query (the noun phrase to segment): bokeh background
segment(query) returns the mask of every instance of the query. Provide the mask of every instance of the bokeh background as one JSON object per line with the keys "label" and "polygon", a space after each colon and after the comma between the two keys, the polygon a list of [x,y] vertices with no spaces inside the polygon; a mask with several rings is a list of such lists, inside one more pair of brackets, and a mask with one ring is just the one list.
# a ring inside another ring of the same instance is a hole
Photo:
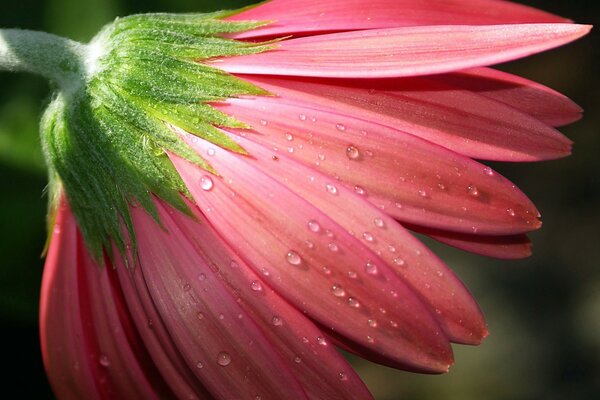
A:
{"label": "bokeh background", "polygon": [[[543,214],[545,228],[531,235],[534,241],[534,255],[526,260],[513,262],[490,260],[433,244],[437,252],[456,270],[479,301],[487,317],[491,336],[479,347],[455,346],[456,364],[448,374],[441,376],[423,376],[394,370],[356,359],[351,359],[377,399],[513,400],[522,399],[600,399],[600,131],[600,34],[594,33],[573,45],[499,67],[548,85],[570,96],[587,111],[583,120],[562,130],[575,141],[573,156],[559,161],[514,165],[493,165],[529,194]],[[46,181],[45,170],[39,146],[38,120],[49,97],[49,87],[43,79],[27,75],[0,73],[0,340],[2,371],[0,377],[2,398],[53,399],[44,374],[39,349],[37,327],[38,295],[43,264],[40,254],[45,240],[44,223],[46,200],[43,194]],[[43,30],[83,41],[89,40],[101,26],[118,16],[151,11],[186,12],[233,8],[252,3],[244,0],[1,0],[0,5],[0,26]],[[581,22],[598,24],[600,20],[600,2],[593,0],[522,0],[527,4],[545,9]]]}

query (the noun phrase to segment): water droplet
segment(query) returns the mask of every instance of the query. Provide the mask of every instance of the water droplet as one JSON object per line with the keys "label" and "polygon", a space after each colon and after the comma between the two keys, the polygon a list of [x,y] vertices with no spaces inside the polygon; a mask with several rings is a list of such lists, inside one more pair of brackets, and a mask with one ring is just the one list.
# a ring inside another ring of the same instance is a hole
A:
{"label": "water droplet", "polygon": [[421,189],[418,191],[418,195],[423,198],[427,198],[428,197],[428,193],[423,189]]}
{"label": "water droplet", "polygon": [[331,230],[327,229],[324,232],[327,237],[330,238],[334,238],[334,236],[335,236]]}
{"label": "water droplet", "polygon": [[255,280],[251,282],[251,289],[254,291],[258,292],[262,291],[263,288],[261,282]]}
{"label": "water droplet", "polygon": [[367,341],[370,343],[374,343],[374,341],[375,341],[373,337],[369,335],[368,337],[367,335]]}
{"label": "water droplet", "polygon": [[267,269],[263,267],[262,269],[261,267],[261,272],[263,275],[268,277],[270,274],[270,273]]}
{"label": "water droplet", "polygon": [[333,243],[329,243],[328,246],[329,250],[333,252],[337,252],[339,249],[338,245],[337,244],[332,242]]}
{"label": "water droplet", "polygon": [[200,313],[197,313],[197,318],[200,320],[204,319],[204,314],[202,312],[198,312]]}
{"label": "water droplet", "polygon": [[214,156],[216,153],[215,149],[211,147],[207,149],[207,154],[210,156]]}
{"label": "water droplet", "polygon": [[478,188],[474,185],[472,185],[472,184],[468,186],[467,191],[469,195],[476,197],[478,197],[480,193],[479,192]]}
{"label": "water droplet", "polygon": [[365,266],[365,270],[368,274],[372,275],[376,275],[378,273],[378,269],[377,265],[372,262],[373,261],[368,261]]}
{"label": "water droplet", "polygon": [[307,118],[305,114],[299,114],[299,116],[298,116],[301,121],[305,121]]}
{"label": "water droplet", "polygon": [[308,225],[309,230],[316,233],[319,232],[321,228],[318,222],[314,220],[310,220],[307,225]]}
{"label": "water droplet", "polygon": [[266,126],[268,123],[266,120],[262,119],[259,121],[262,126]]}
{"label": "water droplet", "polygon": [[364,195],[365,193],[365,189],[360,186],[358,186],[358,185],[354,187],[355,194],[356,193],[360,195]]}
{"label": "water droplet", "polygon": [[301,359],[299,356],[297,356],[294,358],[294,362],[298,364],[301,363],[302,360]]}
{"label": "water droplet", "polygon": [[384,228],[385,225],[383,219],[379,218],[375,218],[374,221],[373,220],[375,226],[379,228]]}
{"label": "water droplet", "polygon": [[200,188],[206,191],[210,191],[213,187],[213,183],[212,179],[208,176],[205,175],[200,178]]}
{"label": "water droplet", "polygon": [[103,354],[99,357],[99,364],[104,367],[108,367],[110,366],[110,362],[109,357]]}
{"label": "water droplet", "polygon": [[395,321],[390,320],[389,322],[391,326],[395,328],[399,326],[398,325]]}
{"label": "water droplet", "polygon": [[357,277],[357,273],[354,271],[348,271],[348,277],[352,279],[356,279]]}
{"label": "water droplet", "polygon": [[368,242],[373,242],[374,240],[374,236],[369,232],[364,232],[363,235],[362,234],[364,240]]}
{"label": "water droplet", "polygon": [[319,153],[318,158],[320,161],[324,161],[326,158],[324,154],[320,154]]}
{"label": "water droplet", "polygon": [[293,135],[289,133],[288,132],[285,136],[286,140],[288,141],[292,141],[293,139]]}
{"label": "water droplet", "polygon": [[360,305],[359,301],[352,297],[349,297],[348,300],[348,305],[351,307],[356,308],[360,307]]}
{"label": "water droplet", "polygon": [[345,296],[346,293],[342,286],[338,284],[334,284],[331,288],[331,292],[337,297],[341,297]]}
{"label": "water droplet", "polygon": [[273,316],[271,321],[274,326],[281,326],[283,323],[283,321],[281,317],[277,316]]}
{"label": "water droplet", "polygon": [[403,266],[405,265],[405,261],[401,258],[394,258],[394,261],[393,259],[394,264],[399,266]]}
{"label": "water droplet", "polygon": [[187,283],[183,286],[183,290],[187,292],[188,291],[191,289],[191,285],[188,283]]}
{"label": "water droplet", "polygon": [[327,344],[327,342],[325,338],[319,336],[318,338],[317,336],[317,342],[319,345],[326,346]]}
{"label": "water droplet", "polygon": [[369,326],[373,328],[377,327],[378,324],[376,320],[372,319],[369,319],[367,322]]}
{"label": "water droplet", "polygon": [[514,217],[516,214],[514,210],[515,209],[509,208],[507,208],[506,211],[511,217]]}
{"label": "water droplet", "polygon": [[494,175],[494,171],[489,167],[485,167],[483,170],[484,173],[489,176],[493,176]]}
{"label": "water droplet", "polygon": [[347,374],[343,372],[340,372],[338,375],[339,380],[342,381],[347,381],[348,379]]}
{"label": "water droplet", "polygon": [[335,195],[338,193],[337,187],[332,184],[328,183],[327,185],[326,183],[326,189],[330,194]]}
{"label": "water droplet", "polygon": [[202,369],[203,368],[203,364],[202,362],[198,362],[196,365],[196,366],[198,369]]}
{"label": "water droplet", "polygon": [[446,188],[446,186],[442,183],[438,183],[437,185],[440,190],[445,190]]}
{"label": "water droplet", "polygon": [[397,252],[396,251],[396,249],[394,245],[388,245],[388,250],[393,253]]}
{"label": "water droplet", "polygon": [[198,278],[199,281],[203,281],[206,280],[206,274],[202,273],[200,273],[197,278]]}
{"label": "water droplet", "polygon": [[336,129],[342,132],[346,130],[346,129],[345,125],[344,125],[340,123],[339,123],[337,124],[336,125]]}
{"label": "water droplet", "polygon": [[227,352],[221,351],[223,352],[219,352],[217,356],[217,363],[222,366],[226,366],[230,364],[231,362],[231,357]]}
{"label": "water droplet", "polygon": [[307,248],[312,249],[316,246],[311,242],[312,241],[307,240],[303,243],[305,244]]}
{"label": "water droplet", "polygon": [[353,145],[351,145],[346,148],[346,156],[351,160],[355,160],[359,158],[360,154],[359,149]]}
{"label": "water droplet", "polygon": [[310,119],[312,123],[313,121],[313,123],[317,122],[317,118],[314,116],[313,115]]}
{"label": "water droplet", "polygon": [[326,266],[323,266],[322,268],[322,272],[326,275],[331,275],[332,272],[331,269]]}
{"label": "water droplet", "polygon": [[224,320],[225,318],[224,314],[219,314],[218,318],[221,320]]}
{"label": "water droplet", "polygon": [[300,256],[295,251],[291,250],[287,252],[286,258],[287,262],[292,265],[297,266],[301,264],[302,260]]}

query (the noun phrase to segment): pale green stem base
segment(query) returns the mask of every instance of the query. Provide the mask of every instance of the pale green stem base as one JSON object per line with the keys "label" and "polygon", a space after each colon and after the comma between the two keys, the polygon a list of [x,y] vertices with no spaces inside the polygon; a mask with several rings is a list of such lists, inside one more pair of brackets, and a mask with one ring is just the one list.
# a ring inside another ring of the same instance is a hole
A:
{"label": "pale green stem base", "polygon": [[86,45],[48,33],[16,29],[0,29],[0,71],[3,70],[16,72],[20,71],[33,73],[45,77],[59,86],[62,90],[69,91],[73,90],[83,82],[85,75],[85,65]]}

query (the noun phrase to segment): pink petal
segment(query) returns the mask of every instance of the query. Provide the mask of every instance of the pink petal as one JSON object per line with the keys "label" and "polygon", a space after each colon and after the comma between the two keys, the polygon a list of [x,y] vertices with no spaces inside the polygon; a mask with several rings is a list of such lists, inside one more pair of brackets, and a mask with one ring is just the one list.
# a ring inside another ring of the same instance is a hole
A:
{"label": "pink petal", "polygon": [[589,33],[590,25],[559,24],[526,24],[471,26],[467,25],[408,27],[337,33],[280,41],[277,49],[263,53],[215,60],[214,65],[231,73],[287,75],[319,77],[369,78],[396,77],[434,74],[509,61],[563,45]]}
{"label": "pink petal", "polygon": [[129,398],[159,399],[172,396],[155,370],[130,322],[130,317],[116,286],[113,269],[101,268],[92,261],[77,230],[74,218],[64,204],[59,209],[45,269],[42,290],[40,319],[42,350],[49,379],[57,396],[66,399],[101,399],[118,397]]}
{"label": "pink petal", "polygon": [[532,254],[531,247],[531,242],[526,235],[498,236],[490,236],[460,233],[437,230],[420,226],[408,225],[407,228],[419,233],[427,235],[441,242],[459,249],[489,257],[504,259],[520,259],[528,257]]}
{"label": "pink petal", "polygon": [[389,28],[401,26],[426,25],[467,25],[546,22],[567,22],[566,19],[523,5],[503,1],[477,0],[372,0],[366,2],[362,0],[321,0],[316,8],[313,0],[273,0],[228,18],[230,20],[248,20],[275,21],[266,27],[234,35],[238,38],[250,38],[338,31]]}
{"label": "pink petal", "polygon": [[247,137],[271,149],[279,149],[314,169],[340,180],[348,187],[363,195],[374,204],[383,207],[387,213],[404,222],[447,230],[468,233],[503,235],[526,232],[539,227],[538,213],[533,204],[510,182],[483,165],[419,138],[388,127],[321,109],[309,108],[303,105],[282,103],[282,99],[257,98],[253,99],[232,99],[218,108],[260,131]]}
{"label": "pink petal", "polygon": [[515,75],[488,68],[477,68],[449,74],[431,76],[429,79],[441,82],[447,85],[476,93],[504,103],[545,123],[552,126],[563,126],[576,121],[581,118],[582,109],[576,104],[565,96],[547,87]]}
{"label": "pink petal", "polygon": [[225,243],[216,233],[204,215],[196,211],[196,221],[177,212],[163,213],[162,218],[172,218],[185,236],[192,244],[197,252],[214,264],[219,266],[218,274],[236,294],[241,305],[248,311],[248,315],[259,327],[279,353],[291,366],[293,373],[301,383],[309,398],[322,400],[331,399],[370,399],[371,395],[351,367],[337,351],[322,340],[326,336],[307,317],[283,299],[242,260]]}
{"label": "pink petal", "polygon": [[[359,344],[370,347],[387,358],[388,364],[423,370],[438,371],[447,369],[448,350],[431,315],[414,294],[412,289],[400,280],[385,261],[325,214],[256,168],[255,164],[218,149],[212,149],[211,164],[223,175],[221,179],[212,178],[214,186],[207,190],[197,183],[208,178],[186,162],[173,158],[177,167],[197,202],[214,225],[235,248],[268,273],[268,282],[290,301],[327,327]],[[210,145],[199,140],[196,144],[203,155],[209,150]],[[320,191],[326,187],[317,186]]]}
{"label": "pink petal", "polygon": [[289,369],[260,329],[240,304],[232,291],[217,273],[219,266],[214,264],[197,252],[165,210],[161,210],[162,229],[142,208],[131,210],[137,235],[139,252],[139,267],[158,312],[176,346],[180,351],[188,366],[215,398],[238,398],[241,393],[275,399],[288,397],[302,399],[307,397]]}
{"label": "pink petal", "polygon": [[278,96],[284,102],[304,105],[311,108],[319,108],[388,126],[446,147],[460,154],[475,158],[505,161],[532,161],[562,157],[570,153],[571,141],[554,129],[511,107],[468,90],[454,88],[436,81],[431,77],[356,81],[334,80],[285,79],[263,76],[242,76],[247,80]]}

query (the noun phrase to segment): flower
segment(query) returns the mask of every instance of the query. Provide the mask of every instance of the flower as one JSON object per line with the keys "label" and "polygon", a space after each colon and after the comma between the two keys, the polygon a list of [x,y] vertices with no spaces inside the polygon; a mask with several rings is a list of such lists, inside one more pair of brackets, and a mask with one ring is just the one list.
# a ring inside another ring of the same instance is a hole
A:
{"label": "flower", "polygon": [[[581,110],[568,99],[542,85],[485,67],[559,46],[588,33],[589,28],[525,6],[492,0],[450,1],[387,0],[345,1],[274,0],[240,12],[209,15],[156,15],[125,17],[104,29],[88,47],[66,46],[84,62],[68,66],[68,80],[57,62],[59,90],[43,119],[43,141],[52,177],[51,236],[43,282],[40,319],[44,362],[58,398],[266,398],[365,399],[371,395],[335,346],[388,366],[429,373],[445,372],[453,361],[450,343],[479,344],[488,333],[478,306],[456,275],[407,229],[469,251],[502,258],[520,258],[530,254],[527,233],[540,227],[539,212],[523,193],[495,171],[473,159],[504,161],[546,160],[569,155],[571,142],[553,128],[579,119]],[[0,46],[10,68],[20,62]]]}

